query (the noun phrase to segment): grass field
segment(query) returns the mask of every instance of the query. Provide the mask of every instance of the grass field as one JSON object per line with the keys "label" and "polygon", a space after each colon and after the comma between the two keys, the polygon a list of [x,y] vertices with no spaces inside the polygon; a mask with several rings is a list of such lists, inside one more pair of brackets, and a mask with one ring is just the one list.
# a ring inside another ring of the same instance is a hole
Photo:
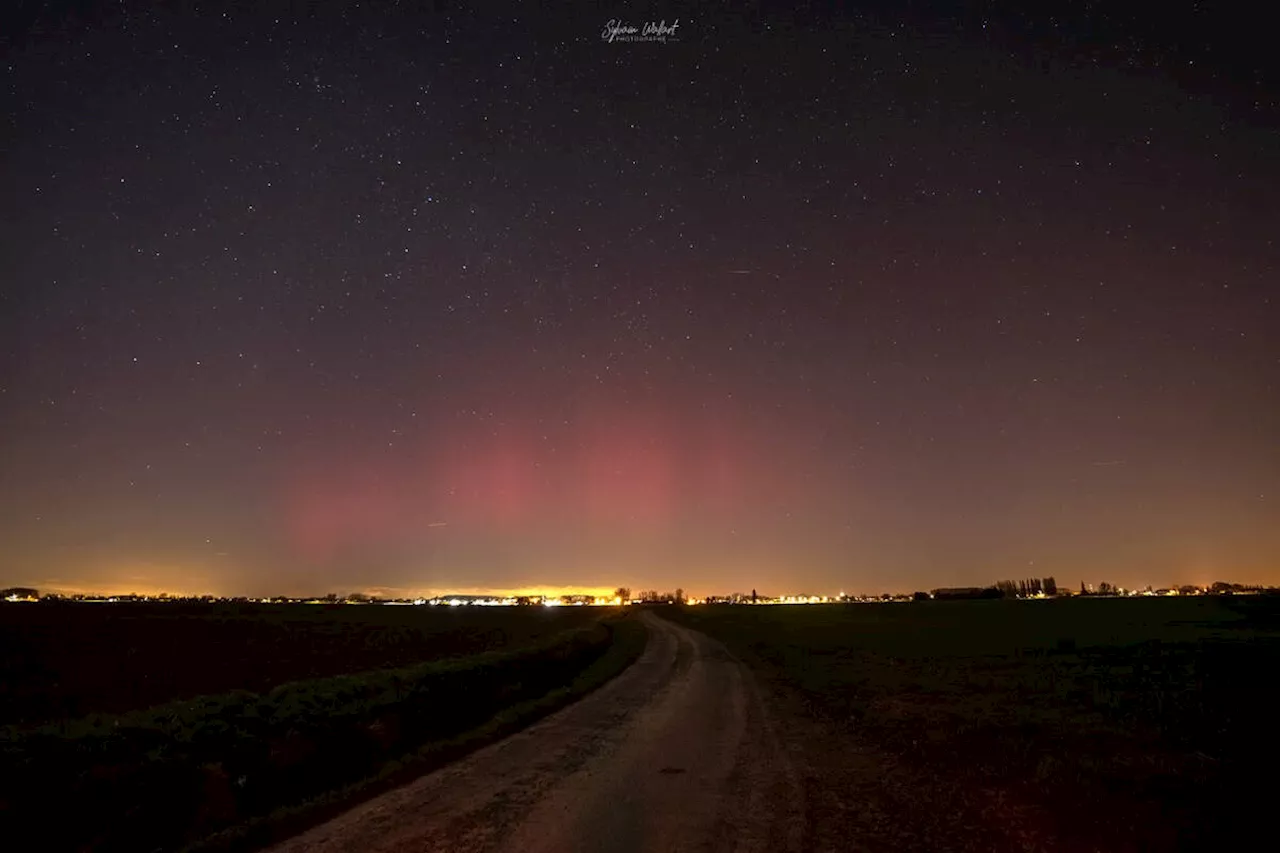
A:
{"label": "grass field", "polygon": [[[218,850],[246,849],[312,822],[528,723],[606,681],[634,660],[645,645],[641,625],[605,608],[397,608],[393,607],[207,608],[171,618],[167,605],[121,607],[119,614],[92,607],[42,612],[43,605],[12,605],[43,628],[76,626],[75,641],[27,630],[48,662],[84,646],[88,662],[68,665],[59,675],[80,689],[62,691],[80,702],[139,706],[133,711],[0,727],[0,822],[37,829],[29,845],[5,846],[14,850],[168,850],[195,844]],[[164,687],[183,696],[161,705],[130,700],[129,686],[145,675],[144,660],[176,660],[184,672]],[[210,686],[240,683],[229,661],[244,661],[260,681],[309,670],[345,673],[218,693]],[[166,644],[170,632],[187,640],[182,657],[150,647]],[[87,640],[103,625],[116,645],[90,651]],[[112,666],[123,636],[139,651],[123,664]],[[360,662],[406,660],[411,664],[354,671]],[[114,680],[96,679],[84,669],[111,666]],[[247,664],[255,653],[267,659],[255,667]]]}
{"label": "grass field", "polygon": [[591,608],[522,608],[150,603],[67,603],[0,605],[0,725],[80,717],[92,713],[117,714],[194,696],[240,690],[263,692],[282,683],[406,665],[516,647],[589,622],[600,615]]}
{"label": "grass field", "polygon": [[[900,783],[898,802],[882,804],[881,822],[910,825],[922,833],[898,844],[936,844],[965,835],[1001,840],[1002,846],[1027,849],[1096,850],[1236,849],[1227,840],[1246,838],[1271,790],[1279,751],[1275,734],[1280,663],[1280,599],[1219,598],[940,602],[789,607],[709,607],[670,609],[672,617],[718,638],[788,696],[810,723],[816,765],[830,768],[829,778],[812,780],[814,788],[830,801],[846,776],[843,765],[864,767],[878,781],[843,798],[873,800]],[[851,831],[876,832],[865,815],[845,820]]]}

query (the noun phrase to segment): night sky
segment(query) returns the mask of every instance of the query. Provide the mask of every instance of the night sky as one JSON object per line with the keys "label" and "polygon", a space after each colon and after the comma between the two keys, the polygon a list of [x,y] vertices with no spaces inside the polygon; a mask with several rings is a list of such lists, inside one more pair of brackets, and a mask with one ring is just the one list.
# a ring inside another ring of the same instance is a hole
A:
{"label": "night sky", "polygon": [[[692,592],[886,592],[1054,574],[1061,584],[1280,583],[1280,81],[1262,8],[1213,12],[1175,1],[1158,18],[1114,17],[1100,3],[870,4],[861,12],[764,4],[736,14],[715,3],[554,8],[501,2],[479,15],[409,2],[370,12],[335,3],[262,4],[227,13],[206,4],[22,4],[3,13],[0,69],[0,582],[57,590],[262,594],[680,586]],[[636,43],[602,38],[608,20],[678,23],[674,41]]]}

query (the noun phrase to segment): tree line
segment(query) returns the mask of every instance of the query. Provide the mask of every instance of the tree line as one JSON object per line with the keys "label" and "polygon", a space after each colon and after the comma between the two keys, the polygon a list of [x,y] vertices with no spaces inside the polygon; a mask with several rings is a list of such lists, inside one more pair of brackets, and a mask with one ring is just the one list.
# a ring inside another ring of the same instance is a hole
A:
{"label": "tree line", "polygon": [[1028,578],[1017,580],[998,580],[995,586],[1001,593],[1003,597],[1030,597],[1042,594],[1048,596],[1054,596],[1059,591],[1054,577],[1050,576],[1043,578]]}

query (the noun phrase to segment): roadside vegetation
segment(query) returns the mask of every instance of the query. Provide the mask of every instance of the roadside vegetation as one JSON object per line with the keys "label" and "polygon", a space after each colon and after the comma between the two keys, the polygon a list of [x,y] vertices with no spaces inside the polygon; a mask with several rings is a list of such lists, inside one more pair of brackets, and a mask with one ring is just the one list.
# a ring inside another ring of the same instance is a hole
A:
{"label": "roadside vegetation", "polygon": [[1260,823],[1280,749],[1274,730],[1280,666],[1280,597],[942,602],[791,607],[728,607],[666,608],[663,614],[716,637],[762,674],[791,708],[812,766],[811,794],[828,805],[833,832],[857,832],[873,847],[877,838],[902,846],[943,844],[958,849],[1143,850],[1236,849]]}
{"label": "roadside vegetation", "polygon": [[[603,683],[633,661],[644,645],[644,627],[613,612],[590,611],[574,624],[518,647],[402,667],[286,683],[258,692],[243,690],[185,699],[117,716],[97,715],[33,727],[10,726],[0,732],[0,818],[8,825],[29,827],[34,846],[8,849],[74,850],[156,850],[194,845],[209,849],[245,849],[280,837],[507,733]],[[517,608],[502,608],[508,619],[532,618]]]}

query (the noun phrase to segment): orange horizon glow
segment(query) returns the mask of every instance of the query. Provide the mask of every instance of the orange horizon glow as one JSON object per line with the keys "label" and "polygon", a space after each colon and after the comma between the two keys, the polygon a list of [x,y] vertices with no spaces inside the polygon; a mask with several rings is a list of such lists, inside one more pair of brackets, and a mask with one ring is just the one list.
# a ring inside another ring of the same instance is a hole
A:
{"label": "orange horizon glow", "polygon": [[[477,586],[463,587],[366,587],[362,589],[332,590],[311,590],[305,593],[281,592],[254,594],[157,586],[133,586],[118,583],[78,584],[26,582],[0,584],[0,587],[26,587],[36,589],[41,595],[54,594],[63,596],[110,597],[139,596],[153,598],[195,598],[199,597],[261,599],[280,597],[302,599],[333,594],[341,598],[358,595],[384,599],[444,599],[454,596],[484,597],[498,599],[528,597],[560,598],[566,596],[591,596],[598,599],[613,598],[618,588],[628,588],[634,598],[649,590],[656,590],[659,594],[674,593],[678,587],[621,584],[608,586],[588,585],[525,585],[507,588]],[[830,590],[770,586],[757,588],[762,597],[872,597],[883,595],[911,595],[915,589],[850,589]],[[1113,585],[1125,590],[1164,589],[1186,586],[1208,588],[1217,581],[1262,587],[1274,587],[1275,583],[1224,575],[1208,580],[1185,580]],[[701,598],[751,593],[751,589],[728,588],[709,590],[681,587],[686,598]],[[1080,581],[1066,582],[1058,577],[1057,583],[1068,594],[1077,593]],[[955,585],[985,587],[994,583],[976,583]],[[1085,578],[1085,582],[1096,588],[1101,581]]]}

